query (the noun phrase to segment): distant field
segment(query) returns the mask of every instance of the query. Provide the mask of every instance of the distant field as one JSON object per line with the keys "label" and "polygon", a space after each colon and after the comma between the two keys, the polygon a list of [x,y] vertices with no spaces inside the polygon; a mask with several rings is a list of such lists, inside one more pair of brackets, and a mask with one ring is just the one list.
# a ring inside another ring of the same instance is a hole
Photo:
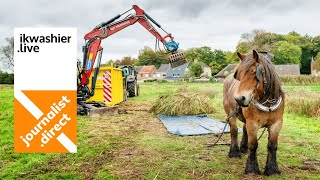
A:
{"label": "distant field", "polygon": [[[244,174],[246,155],[239,159],[229,159],[227,155],[229,146],[217,146],[209,148],[204,145],[214,141],[217,137],[213,135],[181,137],[169,134],[157,118],[148,111],[159,95],[164,95],[171,93],[184,86],[188,86],[193,91],[207,89],[214,93],[212,100],[216,108],[216,112],[209,115],[219,119],[226,119],[222,106],[222,84],[202,83],[141,83],[141,96],[130,99],[121,105],[121,109],[125,109],[127,114],[92,119],[85,117],[78,117],[78,153],[74,154],[13,154],[13,86],[0,86],[0,179],[14,179],[18,178],[33,179],[128,179],[176,179],[247,179],[258,178],[266,179],[266,176],[250,176]],[[280,134],[278,153],[278,163],[283,175],[271,177],[271,179],[320,179],[320,145],[319,141],[320,127],[320,118],[310,117],[294,112],[287,111],[284,116],[284,127]],[[288,95],[287,99],[293,98],[300,92],[306,92],[309,97],[317,97],[320,92],[320,84],[311,86],[285,86]],[[259,142],[258,155],[260,170],[264,170],[267,151],[267,132]],[[230,141],[230,135],[224,135],[222,141],[226,142]]]}

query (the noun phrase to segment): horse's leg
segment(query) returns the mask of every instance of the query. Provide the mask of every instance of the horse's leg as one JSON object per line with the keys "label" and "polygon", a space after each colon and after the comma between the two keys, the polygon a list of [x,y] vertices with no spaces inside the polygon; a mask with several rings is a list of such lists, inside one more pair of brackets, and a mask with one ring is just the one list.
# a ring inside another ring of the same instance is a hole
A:
{"label": "horse's leg", "polygon": [[248,174],[250,173],[261,174],[260,170],[259,169],[256,153],[257,147],[258,149],[257,133],[259,128],[258,125],[251,120],[247,120],[246,123],[246,127],[248,135],[248,147],[249,151],[248,158],[246,164],[245,173]]}
{"label": "horse's leg", "polygon": [[241,153],[239,149],[238,142],[238,129],[236,123],[236,117],[232,117],[232,119],[231,117],[229,121],[230,129],[231,139],[231,143],[229,153],[229,157],[241,157]]}
{"label": "horse's leg", "polygon": [[248,137],[246,128],[246,124],[244,124],[243,127],[243,134],[240,147],[240,151],[243,153],[247,153],[248,147]]}
{"label": "horse's leg", "polygon": [[276,153],[278,145],[278,137],[280,130],[282,126],[282,121],[277,121],[276,123],[271,126],[268,130],[268,152],[265,170],[264,173],[267,176],[275,174],[279,174],[281,173],[278,167],[277,161],[276,158]]}

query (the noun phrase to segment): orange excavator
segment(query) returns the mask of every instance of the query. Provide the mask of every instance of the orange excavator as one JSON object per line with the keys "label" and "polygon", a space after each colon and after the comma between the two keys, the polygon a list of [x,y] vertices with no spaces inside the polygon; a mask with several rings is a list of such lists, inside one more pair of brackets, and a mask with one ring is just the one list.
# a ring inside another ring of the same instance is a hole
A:
{"label": "orange excavator", "polygon": [[[96,81],[100,66],[102,53],[103,49],[100,45],[102,40],[120,31],[121,30],[138,22],[148,31],[154,36],[156,37],[156,44],[159,48],[159,42],[161,42],[166,52],[171,54],[169,60],[171,67],[176,67],[185,63],[186,62],[182,53],[177,52],[179,45],[178,43],[174,41],[174,37],[169,33],[168,33],[152,18],[143,10],[136,5],[133,5],[131,9],[128,10],[121,14],[119,14],[111,19],[98,25],[91,31],[84,36],[86,42],[83,48],[83,58],[82,67],[79,66],[80,63],[78,63],[78,75],[77,90],[78,112],[79,113],[79,105],[80,107],[81,111],[90,109],[92,106],[85,103],[85,101],[94,95]],[[95,69],[93,77],[92,75],[91,90],[88,86],[91,73],[92,73],[93,67],[97,60],[97,66]],[[164,36],[161,35],[154,26],[154,25],[161,29],[165,34]],[[118,20],[121,17],[126,14],[127,14],[124,19]],[[128,14],[132,9],[136,13]],[[80,113],[81,114],[87,114],[86,113]]]}

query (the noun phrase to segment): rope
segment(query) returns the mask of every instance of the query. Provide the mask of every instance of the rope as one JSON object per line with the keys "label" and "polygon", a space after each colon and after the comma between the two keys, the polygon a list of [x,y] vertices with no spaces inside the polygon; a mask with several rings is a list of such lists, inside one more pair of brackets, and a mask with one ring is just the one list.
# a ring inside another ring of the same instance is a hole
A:
{"label": "rope", "polygon": [[[213,143],[209,143],[208,142],[207,147],[212,147],[216,145],[231,145],[228,143],[217,144],[220,140],[225,132],[226,126],[228,125],[230,118],[231,118],[237,114],[237,110],[233,112],[226,118],[226,122],[222,132],[219,136],[217,140]],[[265,127],[263,131],[260,135],[257,141],[259,141],[263,135],[266,130],[266,129]]]}
{"label": "rope", "polygon": [[[208,142],[207,146],[210,147],[217,145],[217,144],[223,135],[225,131],[227,125],[228,125],[230,118],[231,118],[238,113],[236,112],[238,111],[234,111],[226,118],[226,122],[222,132],[219,136],[218,138],[214,143],[210,144]],[[227,145],[229,144],[224,144]]]}

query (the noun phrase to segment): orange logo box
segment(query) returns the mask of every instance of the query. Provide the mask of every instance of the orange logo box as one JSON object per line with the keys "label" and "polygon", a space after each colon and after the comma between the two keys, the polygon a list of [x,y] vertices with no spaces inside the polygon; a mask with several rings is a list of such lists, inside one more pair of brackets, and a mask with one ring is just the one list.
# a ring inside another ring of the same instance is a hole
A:
{"label": "orange logo box", "polygon": [[38,107],[43,114],[38,120],[15,98],[14,103],[14,143],[14,152],[69,152],[74,153],[77,151],[76,142],[76,116],[77,118],[76,111],[76,91],[64,90],[29,90],[27,91],[22,91],[26,97],[30,99],[33,104]]}

